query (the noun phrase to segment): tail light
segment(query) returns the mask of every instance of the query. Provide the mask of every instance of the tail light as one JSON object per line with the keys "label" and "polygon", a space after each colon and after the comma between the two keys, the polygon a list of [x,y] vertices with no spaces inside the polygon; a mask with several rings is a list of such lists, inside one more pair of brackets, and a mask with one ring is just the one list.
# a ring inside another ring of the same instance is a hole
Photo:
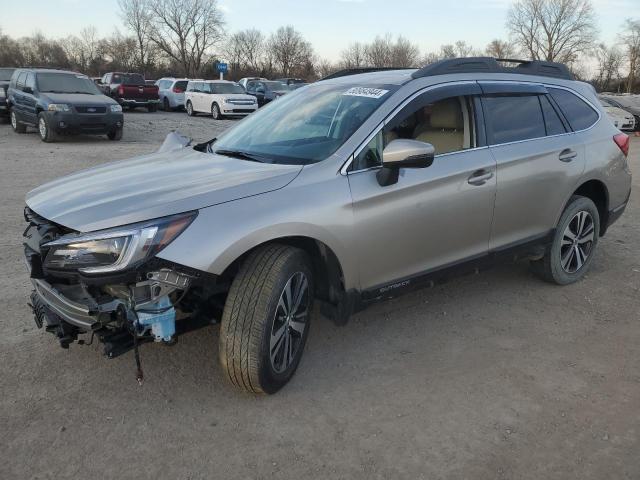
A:
{"label": "tail light", "polygon": [[174,86],[172,90],[175,93],[183,93],[184,91],[184,89],[180,87]]}
{"label": "tail light", "polygon": [[616,144],[620,149],[626,158],[628,155],[630,143],[630,137],[622,132],[618,134],[614,135],[613,139]]}
{"label": "tail light", "polygon": [[121,84],[118,88],[118,95],[123,96],[124,94],[124,88]]}

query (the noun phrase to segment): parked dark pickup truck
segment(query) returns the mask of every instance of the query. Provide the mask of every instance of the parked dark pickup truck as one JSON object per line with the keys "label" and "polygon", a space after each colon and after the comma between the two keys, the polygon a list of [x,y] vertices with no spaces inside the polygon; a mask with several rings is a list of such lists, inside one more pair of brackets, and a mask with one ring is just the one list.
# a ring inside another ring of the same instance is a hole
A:
{"label": "parked dark pickup truck", "polygon": [[134,73],[128,73],[112,72],[104,75],[101,80],[99,86],[105,94],[115,99],[121,106],[130,108],[141,107],[146,107],[149,112],[156,112],[159,102],[158,87],[155,85],[148,85],[142,75]]}

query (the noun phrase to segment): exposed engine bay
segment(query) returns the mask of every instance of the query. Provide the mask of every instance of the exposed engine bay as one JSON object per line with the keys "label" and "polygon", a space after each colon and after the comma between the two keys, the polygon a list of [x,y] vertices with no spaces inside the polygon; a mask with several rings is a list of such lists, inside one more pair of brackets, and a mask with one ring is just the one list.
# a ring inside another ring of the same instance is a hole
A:
{"label": "exposed engine bay", "polygon": [[[217,322],[223,306],[224,296],[228,286],[218,282],[217,277],[153,257],[147,258],[130,268],[115,272],[108,271],[95,275],[83,273],[81,269],[57,269],[64,262],[87,254],[86,250],[78,254],[74,249],[83,242],[64,243],[62,248],[55,249],[61,239],[78,233],[44,219],[26,207],[25,219],[29,224],[23,235],[25,255],[34,289],[31,295],[31,304],[37,326],[55,335],[63,348],[68,348],[72,343],[91,344],[96,336],[104,345],[104,354],[109,358],[114,358],[130,350],[135,350],[138,367],[137,380],[142,381],[138,349],[140,343],[150,342],[174,345],[179,334]],[[113,252],[95,249],[91,255],[107,255]],[[77,338],[83,334],[90,334],[90,341]]]}

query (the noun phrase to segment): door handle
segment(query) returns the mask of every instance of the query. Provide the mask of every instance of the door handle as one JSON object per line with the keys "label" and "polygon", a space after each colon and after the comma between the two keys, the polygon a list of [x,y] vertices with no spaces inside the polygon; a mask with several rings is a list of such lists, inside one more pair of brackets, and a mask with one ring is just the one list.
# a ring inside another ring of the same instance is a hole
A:
{"label": "door handle", "polygon": [[563,162],[570,162],[577,156],[577,152],[574,151],[570,149],[564,149],[559,155],[559,160]]}
{"label": "door handle", "polygon": [[468,184],[476,186],[484,185],[487,181],[493,177],[493,173],[485,170],[478,170],[473,173],[468,179]]}

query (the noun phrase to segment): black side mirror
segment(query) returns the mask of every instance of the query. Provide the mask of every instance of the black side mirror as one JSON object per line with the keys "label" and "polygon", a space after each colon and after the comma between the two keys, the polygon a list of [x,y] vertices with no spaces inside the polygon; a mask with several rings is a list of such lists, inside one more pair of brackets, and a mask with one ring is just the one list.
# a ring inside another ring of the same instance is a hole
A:
{"label": "black side mirror", "polygon": [[24,93],[33,94],[33,90],[32,87],[26,86],[22,89]]}
{"label": "black side mirror", "polygon": [[265,90],[264,87],[258,87],[255,91],[256,93],[260,95],[264,95],[265,94]]}
{"label": "black side mirror", "polygon": [[433,162],[435,153],[435,148],[431,144],[415,140],[405,139],[398,139],[390,142],[383,152],[383,158],[382,167],[377,173],[377,179],[380,186],[388,186],[397,183],[399,176],[399,170],[402,168],[425,168],[431,166]]}

